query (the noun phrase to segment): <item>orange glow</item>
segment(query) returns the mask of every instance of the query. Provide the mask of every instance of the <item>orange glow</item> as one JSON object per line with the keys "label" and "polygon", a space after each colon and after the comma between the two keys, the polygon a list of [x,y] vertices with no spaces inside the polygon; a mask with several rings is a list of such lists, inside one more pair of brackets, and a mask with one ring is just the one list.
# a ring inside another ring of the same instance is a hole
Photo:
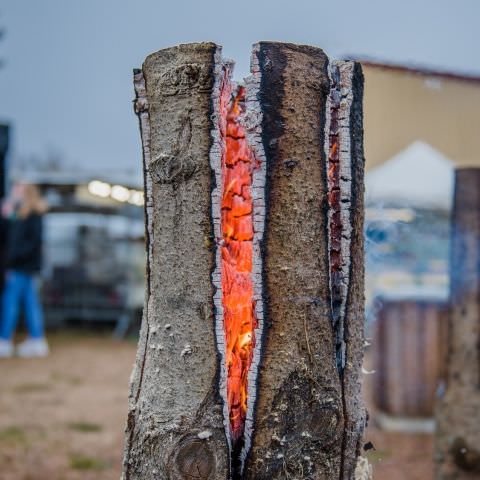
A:
{"label": "orange glow", "polygon": [[340,173],[339,152],[338,145],[339,141],[338,134],[332,134],[330,140],[328,174],[328,182],[329,186],[328,201],[331,213],[330,230],[330,267],[334,280],[341,269],[341,239],[342,227],[340,205]]}
{"label": "orange glow", "polygon": [[[341,180],[340,165],[340,143],[338,122],[339,97],[333,96],[330,108],[330,123],[329,146],[327,167],[328,187],[329,221],[329,256],[330,272],[331,306],[334,325],[338,320],[339,310],[342,300],[342,294],[339,286],[341,282],[342,266],[342,258],[341,243],[343,228],[341,214],[341,193],[340,184]],[[334,83],[334,87],[337,91],[339,89]]]}
{"label": "orange glow", "polygon": [[232,98],[230,85],[226,81],[222,91],[221,108],[223,118],[220,125],[225,147],[222,156],[222,180],[221,225],[223,240],[221,248],[221,269],[224,315],[224,325],[226,341],[227,385],[227,397],[232,438],[234,444],[243,436],[247,407],[248,383],[247,376],[251,364],[255,341],[254,332],[256,325],[254,310],[252,271],[253,243],[253,202],[251,194],[252,174],[254,167],[254,156],[247,142],[244,128],[240,122],[244,107],[245,88],[239,87]]}

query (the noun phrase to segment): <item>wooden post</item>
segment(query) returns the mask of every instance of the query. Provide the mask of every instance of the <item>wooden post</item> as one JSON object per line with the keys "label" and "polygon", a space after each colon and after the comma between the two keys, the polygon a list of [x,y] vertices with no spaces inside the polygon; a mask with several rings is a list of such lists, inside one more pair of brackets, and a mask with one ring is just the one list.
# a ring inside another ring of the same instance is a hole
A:
{"label": "wooden post", "polygon": [[[357,466],[365,418],[360,392],[364,318],[363,289],[363,148],[362,107],[363,79],[359,65],[352,62],[331,62],[319,48],[264,42],[253,47],[252,74],[246,81],[245,105],[238,108],[238,121],[224,103],[234,89],[229,79],[231,65],[221,60],[220,47],[210,43],[183,45],[152,54],[135,74],[136,108],[140,121],[144,154],[148,259],[148,288],[137,360],[133,376],[124,467],[124,480],[183,479],[268,479],[298,478],[350,480],[362,474]],[[238,416],[232,417],[229,354],[225,350],[232,337],[226,315],[234,316],[224,287],[237,288],[241,280],[250,292],[254,329],[248,333],[248,384],[244,423],[238,427]],[[243,239],[225,231],[224,219],[231,216],[226,196],[232,187],[225,179],[233,173],[231,157],[224,158],[233,141],[243,146],[241,204],[247,213],[238,220]],[[238,268],[225,276],[225,256],[244,248],[254,253],[248,275]],[[248,148],[241,142],[244,129]]]}
{"label": "wooden post", "polygon": [[210,276],[215,264],[211,218],[211,202],[212,178],[209,160],[213,74],[217,46],[212,44],[182,45],[157,52],[146,59],[142,71],[135,73],[136,107],[140,120],[144,159],[147,248],[147,291],[136,365],[133,375],[127,429],[124,476],[126,480],[151,480],[161,478],[228,478],[228,452],[223,423],[222,405],[217,385],[219,366],[213,315],[214,288]]}
{"label": "wooden post", "polygon": [[444,381],[445,345],[446,341],[447,307],[446,302],[432,299],[421,299],[410,296],[402,299],[377,298],[381,306],[376,317],[372,347],[374,361],[373,368],[377,374],[372,376],[372,383],[376,405],[379,411],[391,417],[428,418],[433,417],[437,390],[440,381]]}
{"label": "wooden post", "polygon": [[456,170],[454,202],[452,218],[451,260],[450,269],[450,311],[448,327],[447,379],[445,389],[439,401],[437,412],[436,465],[436,479],[441,480],[467,480],[479,478],[480,472],[480,310],[479,306],[480,288],[480,169],[472,168]]}
{"label": "wooden post", "polygon": [[[258,390],[253,443],[246,478],[252,479],[300,477],[352,479],[364,423],[364,411],[361,403],[359,380],[363,350],[363,205],[362,76],[358,66],[350,62],[331,64],[322,50],[313,47],[268,43],[261,43],[254,53],[253,70],[260,77],[258,97],[262,111],[262,136],[267,168],[266,227],[264,239],[264,285],[267,326],[265,334]],[[350,244],[344,248],[343,265],[349,264],[348,278],[335,279],[331,268],[330,253],[335,226],[329,225],[328,174],[331,136],[340,132],[340,153],[345,161],[342,179],[350,193],[337,191],[334,195],[342,195],[346,211],[342,212],[343,232]],[[346,287],[341,296],[345,303],[342,314],[334,319],[332,291],[340,283]],[[342,93],[333,88],[335,81],[342,84]]]}

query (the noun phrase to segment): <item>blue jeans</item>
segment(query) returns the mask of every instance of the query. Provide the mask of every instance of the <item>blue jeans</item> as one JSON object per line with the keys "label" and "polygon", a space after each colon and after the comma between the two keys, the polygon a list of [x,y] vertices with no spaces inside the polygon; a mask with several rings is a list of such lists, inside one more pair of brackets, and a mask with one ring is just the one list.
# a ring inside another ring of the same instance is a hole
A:
{"label": "blue jeans", "polygon": [[43,314],[37,293],[34,276],[27,273],[15,270],[9,270],[7,273],[2,299],[0,326],[0,339],[11,340],[14,334],[17,325],[20,303],[23,303],[25,320],[28,333],[31,338],[43,338],[44,334],[43,319]]}

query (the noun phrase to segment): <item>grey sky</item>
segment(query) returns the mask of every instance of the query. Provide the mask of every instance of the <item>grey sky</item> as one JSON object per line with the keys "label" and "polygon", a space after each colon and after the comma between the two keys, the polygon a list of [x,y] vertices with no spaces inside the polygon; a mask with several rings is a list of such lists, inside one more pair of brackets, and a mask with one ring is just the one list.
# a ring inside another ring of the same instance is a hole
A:
{"label": "grey sky", "polygon": [[242,2],[178,0],[3,0],[0,4],[0,22],[7,30],[7,36],[0,46],[0,55],[6,63],[0,74],[0,119],[13,122],[13,159],[32,154],[44,155],[49,151],[60,152],[68,163],[96,171],[129,170],[138,175],[140,171],[140,147],[136,121],[131,108],[132,91],[131,68],[139,66],[148,53],[171,45],[193,41],[212,40],[224,46],[224,55],[237,60],[237,77],[247,74],[251,44],[259,40],[279,40],[318,45],[334,56],[355,55],[368,56],[399,63],[415,63],[436,68],[480,74],[480,2],[476,0],[345,0],[341,2],[333,0],[247,0]]}

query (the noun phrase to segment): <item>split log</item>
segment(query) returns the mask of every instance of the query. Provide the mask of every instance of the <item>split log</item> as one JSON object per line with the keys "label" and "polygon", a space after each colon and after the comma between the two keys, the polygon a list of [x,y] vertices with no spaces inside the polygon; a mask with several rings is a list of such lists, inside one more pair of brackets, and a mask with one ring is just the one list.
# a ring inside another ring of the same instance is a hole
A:
{"label": "split log", "polygon": [[[149,55],[141,71],[135,72],[136,109],[140,119],[144,156],[148,261],[148,285],[138,354],[132,381],[124,467],[124,480],[183,479],[354,479],[365,420],[360,391],[360,375],[363,352],[363,148],[362,107],[363,79],[359,65],[351,62],[330,62],[322,50],[312,47],[263,42],[254,47],[251,76],[246,81],[246,102],[233,117],[224,100],[234,88],[229,81],[231,65],[221,60],[220,48],[211,43],[183,45]],[[227,317],[232,314],[224,287],[236,288],[235,279],[248,279],[254,328],[248,335],[248,394],[241,431],[231,409],[230,356]],[[232,164],[224,164],[229,142],[243,147],[241,197],[235,197],[245,209],[241,231],[249,245],[241,244],[234,234],[225,235],[226,196],[225,172],[232,176]],[[233,247],[254,252],[248,275],[232,269],[225,279],[224,257],[231,241]],[[254,153],[255,165],[251,167],[249,150]],[[243,143],[245,129],[248,148]]]}
{"label": "split log", "polygon": [[146,59],[142,71],[135,73],[136,109],[140,119],[144,158],[145,190],[145,210],[147,229],[147,292],[137,358],[132,380],[130,406],[128,417],[124,475],[125,480],[140,480],[195,478],[228,478],[228,452],[223,423],[222,405],[217,386],[219,366],[214,326],[213,284],[210,277],[215,264],[211,219],[211,203],[212,177],[209,161],[212,121],[209,117],[212,100],[214,58],[217,48],[213,43],[181,46],[159,51]]}
{"label": "split log", "polygon": [[[254,53],[253,70],[260,78],[258,97],[262,113],[262,141],[265,152],[267,174],[266,197],[266,226],[264,238],[264,283],[266,320],[255,417],[254,438],[245,478],[254,479],[281,478],[352,479],[365,419],[361,401],[359,377],[363,352],[364,306],[363,301],[363,201],[362,78],[359,66],[348,61],[331,65],[322,50],[313,47],[268,43],[261,43]],[[344,161],[342,179],[349,191],[341,194],[346,213],[343,235],[349,242],[346,253],[350,263],[341,294],[346,304],[340,318],[332,318],[332,283],[329,254],[329,230],[327,162],[330,134],[338,129],[340,133],[340,153]],[[333,75],[343,87],[341,94],[330,88]],[[335,119],[333,102],[339,102]]]}
{"label": "split log", "polygon": [[447,376],[445,390],[441,396],[437,410],[436,463],[436,478],[440,480],[468,480],[480,477],[480,307],[479,303],[480,293],[480,169],[467,168],[456,170],[452,228],[450,276],[450,309],[448,325]]}

